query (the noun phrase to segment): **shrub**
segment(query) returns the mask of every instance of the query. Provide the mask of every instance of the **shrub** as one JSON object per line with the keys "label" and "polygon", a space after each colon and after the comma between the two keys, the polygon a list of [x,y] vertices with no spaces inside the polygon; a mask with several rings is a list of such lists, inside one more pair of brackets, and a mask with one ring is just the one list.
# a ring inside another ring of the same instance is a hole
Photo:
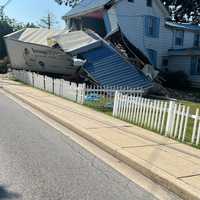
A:
{"label": "shrub", "polygon": [[188,76],[185,72],[181,71],[178,71],[174,72],[165,72],[161,74],[161,76],[163,79],[163,86],[174,89],[187,89],[191,87],[191,84],[189,80]]}
{"label": "shrub", "polygon": [[8,70],[7,65],[6,63],[0,62],[0,74],[4,74],[7,73]]}

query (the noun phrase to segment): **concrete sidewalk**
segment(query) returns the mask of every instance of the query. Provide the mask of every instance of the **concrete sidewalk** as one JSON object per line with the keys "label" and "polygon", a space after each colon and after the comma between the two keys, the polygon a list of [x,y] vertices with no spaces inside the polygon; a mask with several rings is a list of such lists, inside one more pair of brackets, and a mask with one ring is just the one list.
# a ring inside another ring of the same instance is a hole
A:
{"label": "concrete sidewalk", "polygon": [[184,199],[200,199],[200,151],[196,149],[159,135],[111,117],[95,111],[83,106],[41,91],[18,83],[13,81],[1,80],[0,83],[5,91],[22,100],[55,120],[65,126],[97,145],[117,158],[163,186],[174,192]]}

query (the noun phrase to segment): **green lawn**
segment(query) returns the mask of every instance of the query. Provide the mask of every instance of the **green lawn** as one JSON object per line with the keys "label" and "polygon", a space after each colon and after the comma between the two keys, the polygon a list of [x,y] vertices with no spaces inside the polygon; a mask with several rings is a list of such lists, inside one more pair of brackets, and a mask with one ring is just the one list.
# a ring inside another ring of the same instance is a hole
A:
{"label": "green lawn", "polygon": [[190,107],[190,113],[192,114],[196,114],[196,109],[199,108],[200,110],[200,103],[197,103],[189,101],[178,101],[181,103],[185,105]]}
{"label": "green lawn", "polygon": [[[197,107],[198,108],[200,109],[200,103],[197,103],[189,101],[178,101],[181,103],[185,105],[190,107],[190,113],[194,115],[196,114]],[[187,133],[186,138],[186,142],[191,143],[192,136],[193,132],[194,120],[190,118],[188,122]],[[199,147],[200,149],[200,146]]]}
{"label": "green lawn", "polygon": [[7,72],[7,68],[5,64],[1,62],[0,63],[0,73],[6,73]]}
{"label": "green lawn", "polygon": [[112,108],[109,108],[105,106],[109,103],[109,101],[103,98],[101,100],[97,101],[87,101],[83,104],[88,107],[96,110],[97,111],[102,112],[111,116],[112,116]]}

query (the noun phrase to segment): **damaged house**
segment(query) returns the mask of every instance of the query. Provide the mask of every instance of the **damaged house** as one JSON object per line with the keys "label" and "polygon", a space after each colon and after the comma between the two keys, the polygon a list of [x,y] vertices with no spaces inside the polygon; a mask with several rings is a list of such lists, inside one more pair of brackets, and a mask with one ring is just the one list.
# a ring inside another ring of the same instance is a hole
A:
{"label": "damaged house", "polygon": [[63,18],[66,23],[66,29],[62,31],[57,31],[41,29],[29,29],[23,30],[5,37],[11,63],[13,68],[20,69],[25,69],[42,73],[47,73],[64,75],[65,79],[89,82],[93,84],[115,86],[126,86],[132,88],[140,87],[147,88],[153,86],[153,80],[157,75],[159,71],[184,71],[189,77],[194,87],[200,87],[200,51],[199,47],[200,33],[200,26],[189,24],[178,24],[169,21],[169,14],[163,5],[159,0],[83,0],[68,12]]}
{"label": "damaged house", "polygon": [[[170,17],[168,12],[161,2],[160,0],[97,0],[93,1],[87,0],[82,0],[81,3],[76,6],[64,16],[68,29],[76,30],[89,28],[93,30],[113,44],[119,50],[127,55],[130,61],[135,62],[140,69],[154,79],[156,75],[155,69],[163,71],[169,71],[173,72],[180,71],[184,71],[188,76],[191,82],[194,87],[200,87],[200,50],[199,46],[200,36],[200,26],[189,23],[176,23],[170,21]],[[96,28],[97,24],[101,24],[101,29]]]}

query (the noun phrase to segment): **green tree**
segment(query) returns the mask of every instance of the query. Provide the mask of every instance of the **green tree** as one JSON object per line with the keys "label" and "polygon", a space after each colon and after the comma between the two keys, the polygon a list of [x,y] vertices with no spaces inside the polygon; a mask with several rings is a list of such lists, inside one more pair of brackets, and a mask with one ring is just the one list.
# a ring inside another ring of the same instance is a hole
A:
{"label": "green tree", "polygon": [[55,0],[58,4],[62,5],[63,4],[67,5],[65,6],[73,7],[78,4],[81,0]]}
{"label": "green tree", "polygon": [[38,28],[38,26],[33,23],[28,22],[28,23],[23,26],[26,28]]}
{"label": "green tree", "polygon": [[199,23],[200,11],[200,0],[161,0],[173,16],[176,21],[184,21],[186,22],[191,20],[194,22]]}
{"label": "green tree", "polygon": [[1,20],[0,23],[0,59],[2,59],[7,55],[6,51],[5,42],[4,44],[3,36],[7,35],[8,34],[13,32],[14,30],[14,29],[10,23],[10,21],[6,20]]}
{"label": "green tree", "polygon": [[5,45],[3,37],[8,34],[21,29],[26,28],[34,28],[37,26],[33,23],[29,23],[25,24],[21,23],[17,23],[16,20],[12,19],[8,18],[10,17],[4,16],[2,21],[1,19],[0,22],[0,59],[2,59],[6,56],[7,56],[6,48]]}

